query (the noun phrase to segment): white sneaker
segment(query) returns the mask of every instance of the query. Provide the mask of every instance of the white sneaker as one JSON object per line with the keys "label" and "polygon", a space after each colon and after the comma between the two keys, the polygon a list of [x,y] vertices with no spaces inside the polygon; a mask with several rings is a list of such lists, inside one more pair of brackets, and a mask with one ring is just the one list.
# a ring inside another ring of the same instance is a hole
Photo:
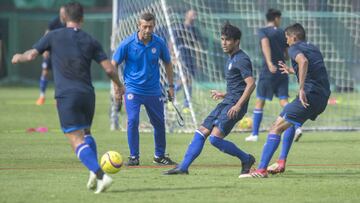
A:
{"label": "white sneaker", "polygon": [[97,187],[95,192],[93,193],[98,194],[105,191],[112,185],[113,181],[111,177],[105,174],[104,175],[102,180],[97,180]]}
{"label": "white sneaker", "polygon": [[302,135],[302,130],[300,127],[296,129],[295,134],[294,141],[297,142],[299,141]]}
{"label": "white sneaker", "polygon": [[90,170],[89,180],[88,178],[87,188],[90,190],[95,190],[96,188],[97,182],[96,178],[96,174],[91,171]]}
{"label": "white sneaker", "polygon": [[244,139],[246,140],[244,141],[249,142],[257,142],[258,140],[258,136],[256,135],[252,135],[252,134]]}

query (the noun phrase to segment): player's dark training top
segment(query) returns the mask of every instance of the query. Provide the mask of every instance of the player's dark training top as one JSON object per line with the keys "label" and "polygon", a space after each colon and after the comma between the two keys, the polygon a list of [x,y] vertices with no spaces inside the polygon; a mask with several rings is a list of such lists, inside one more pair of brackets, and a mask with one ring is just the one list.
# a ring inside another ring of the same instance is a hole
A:
{"label": "player's dark training top", "polygon": [[304,89],[306,93],[311,93],[320,94],[326,97],[330,97],[330,88],[327,71],[326,70],[322,55],[319,49],[314,45],[308,42],[300,41],[289,47],[289,56],[291,57],[292,65],[295,71],[297,78],[298,76],[298,65],[295,60],[295,57],[300,53],[304,54],[308,61],[308,68],[307,75],[305,80]]}
{"label": "player's dark training top", "polygon": [[[286,40],[285,33],[283,29],[271,26],[270,27],[266,27],[262,28],[259,29],[258,34],[260,41],[264,38],[268,38],[269,39],[271,54],[272,63],[276,66],[278,67],[278,62],[281,61],[285,62],[285,58],[284,54],[287,46]],[[275,77],[289,77],[285,74],[281,74],[281,72],[278,68],[276,74],[272,74],[269,70],[266,63],[265,58],[263,60],[263,65],[262,74],[259,76],[264,78]]]}
{"label": "player's dark training top", "polygon": [[246,84],[244,80],[248,77],[252,76],[252,65],[251,61],[249,57],[244,51],[240,50],[239,50],[230,57],[227,61],[225,68],[225,77],[227,84],[227,89],[226,91],[227,93],[224,99],[224,102],[237,102],[242,95],[246,87]]}
{"label": "player's dark training top", "polygon": [[62,28],[50,32],[39,40],[33,47],[35,49],[40,53],[47,51],[51,51],[51,60],[53,67],[55,86],[55,96],[56,98],[69,93],[89,93],[94,91],[91,81],[91,75],[90,68],[92,59],[99,63],[102,61],[108,59],[106,55],[98,41],[91,36],[80,29],[72,28]]}

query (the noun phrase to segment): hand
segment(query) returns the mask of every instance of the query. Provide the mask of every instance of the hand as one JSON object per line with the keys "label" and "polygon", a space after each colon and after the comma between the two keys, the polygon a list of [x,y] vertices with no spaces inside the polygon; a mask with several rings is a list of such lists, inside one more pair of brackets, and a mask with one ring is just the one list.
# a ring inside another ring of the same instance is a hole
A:
{"label": "hand", "polygon": [[49,52],[47,51],[45,51],[42,55],[44,59],[49,58]]}
{"label": "hand", "polygon": [[310,106],[307,100],[307,98],[304,90],[302,89],[300,89],[299,92],[299,99],[304,108],[308,108],[306,107]]}
{"label": "hand", "polygon": [[279,61],[278,64],[280,66],[279,69],[280,70],[282,74],[293,74],[294,72],[293,68],[288,67],[283,61]]}
{"label": "hand", "polygon": [[15,64],[20,63],[20,60],[21,54],[15,54],[13,57],[11,62],[13,63],[11,64]]}
{"label": "hand", "polygon": [[224,94],[216,90],[212,90],[210,91],[212,99],[216,100],[224,98]]}
{"label": "hand", "polygon": [[174,95],[174,88],[173,87],[169,87],[168,94],[169,100],[172,101],[173,101]]}
{"label": "hand", "polygon": [[236,117],[238,114],[241,108],[241,107],[235,104],[235,105],[231,107],[227,113],[227,116],[231,119],[237,118]]}
{"label": "hand", "polygon": [[116,94],[114,94],[116,102],[120,104],[122,103],[123,96],[125,92],[125,90],[124,86],[122,86],[120,87],[115,84],[114,85],[114,93]]}
{"label": "hand", "polygon": [[272,63],[271,62],[269,66],[268,64],[269,71],[274,74],[275,72],[276,74],[277,68],[277,67]]}

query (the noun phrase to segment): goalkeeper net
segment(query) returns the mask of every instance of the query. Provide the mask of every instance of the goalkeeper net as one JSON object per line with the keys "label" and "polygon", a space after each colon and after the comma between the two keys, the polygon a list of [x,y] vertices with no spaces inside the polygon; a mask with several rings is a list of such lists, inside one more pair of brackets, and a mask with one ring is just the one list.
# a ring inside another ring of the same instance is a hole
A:
{"label": "goalkeeper net", "polygon": [[[321,0],[317,1],[297,0],[226,0],[222,1],[214,0],[114,0],[112,48],[114,50],[122,40],[137,30],[138,18],[142,12],[150,12],[156,15],[156,25],[155,32],[166,40],[172,55],[176,87],[176,104],[180,109],[185,120],[185,127],[178,127],[176,120],[176,113],[171,105],[165,105],[167,131],[193,131],[211,111],[216,105],[216,101],[211,100],[209,91],[213,89],[225,91],[225,83],[223,69],[227,57],[223,52],[220,45],[220,31],[223,23],[229,21],[233,24],[239,26],[243,34],[240,46],[252,58],[255,79],[261,71],[262,56],[257,35],[257,30],[265,25],[265,14],[268,8],[276,8],[282,11],[282,27],[297,22],[302,23],[307,32],[307,40],[318,46],[323,54],[330,79],[332,92],[327,109],[315,122],[308,122],[304,125],[304,129],[351,130],[360,128],[360,101],[359,87],[360,72],[356,70],[360,63],[359,59],[360,39],[360,5],[359,1],[343,0]],[[281,111],[278,101],[275,97],[271,102],[266,103],[261,129],[266,130]],[[144,131],[152,129],[144,110],[142,110],[140,129]],[[291,76],[289,86],[291,99],[297,95],[297,84],[295,76]],[[251,118],[255,100],[255,92],[251,98],[247,116]],[[161,82],[163,86],[167,85],[164,67],[161,66]]]}

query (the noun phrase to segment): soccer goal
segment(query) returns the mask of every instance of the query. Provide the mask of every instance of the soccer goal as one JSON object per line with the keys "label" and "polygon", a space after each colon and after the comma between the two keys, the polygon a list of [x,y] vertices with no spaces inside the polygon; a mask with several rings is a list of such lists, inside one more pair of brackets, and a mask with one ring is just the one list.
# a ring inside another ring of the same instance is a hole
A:
{"label": "soccer goal", "polygon": [[[223,71],[227,57],[222,51],[220,44],[220,30],[223,23],[228,21],[240,27],[242,31],[241,48],[248,53],[252,60],[255,78],[260,71],[262,60],[259,42],[256,33],[259,28],[265,25],[265,13],[268,8],[276,8],[281,10],[283,14],[282,27],[297,22],[303,24],[307,32],[307,39],[319,47],[324,56],[331,83],[332,94],[326,112],[315,122],[308,122],[304,125],[304,129],[320,130],[354,130],[360,129],[360,95],[359,90],[360,72],[358,68],[360,64],[360,18],[358,14],[360,10],[360,5],[357,1],[345,0],[328,0],[316,1],[294,0],[221,0],[113,0],[113,31],[111,47],[113,51],[123,39],[132,33],[137,31],[137,21],[140,14],[147,11],[156,15],[156,25],[155,32],[166,40],[171,52],[177,86],[176,97],[176,104],[180,109],[185,120],[185,127],[177,126],[175,110],[169,105],[165,105],[166,110],[167,130],[178,132],[187,132],[195,129],[215,106],[217,102],[211,100],[209,93],[211,89],[225,90],[225,83]],[[261,129],[265,130],[269,127],[281,110],[276,97],[272,102],[266,103]],[[144,110],[142,110],[140,127],[142,131],[152,130]],[[295,76],[291,76],[289,86],[291,99],[297,95],[297,84]],[[251,98],[247,116],[251,118],[256,96],[254,92]],[[164,68],[162,66],[161,75],[161,82],[165,88],[167,84]],[[190,20],[192,26],[187,26]],[[192,16],[188,11],[193,11]]]}

